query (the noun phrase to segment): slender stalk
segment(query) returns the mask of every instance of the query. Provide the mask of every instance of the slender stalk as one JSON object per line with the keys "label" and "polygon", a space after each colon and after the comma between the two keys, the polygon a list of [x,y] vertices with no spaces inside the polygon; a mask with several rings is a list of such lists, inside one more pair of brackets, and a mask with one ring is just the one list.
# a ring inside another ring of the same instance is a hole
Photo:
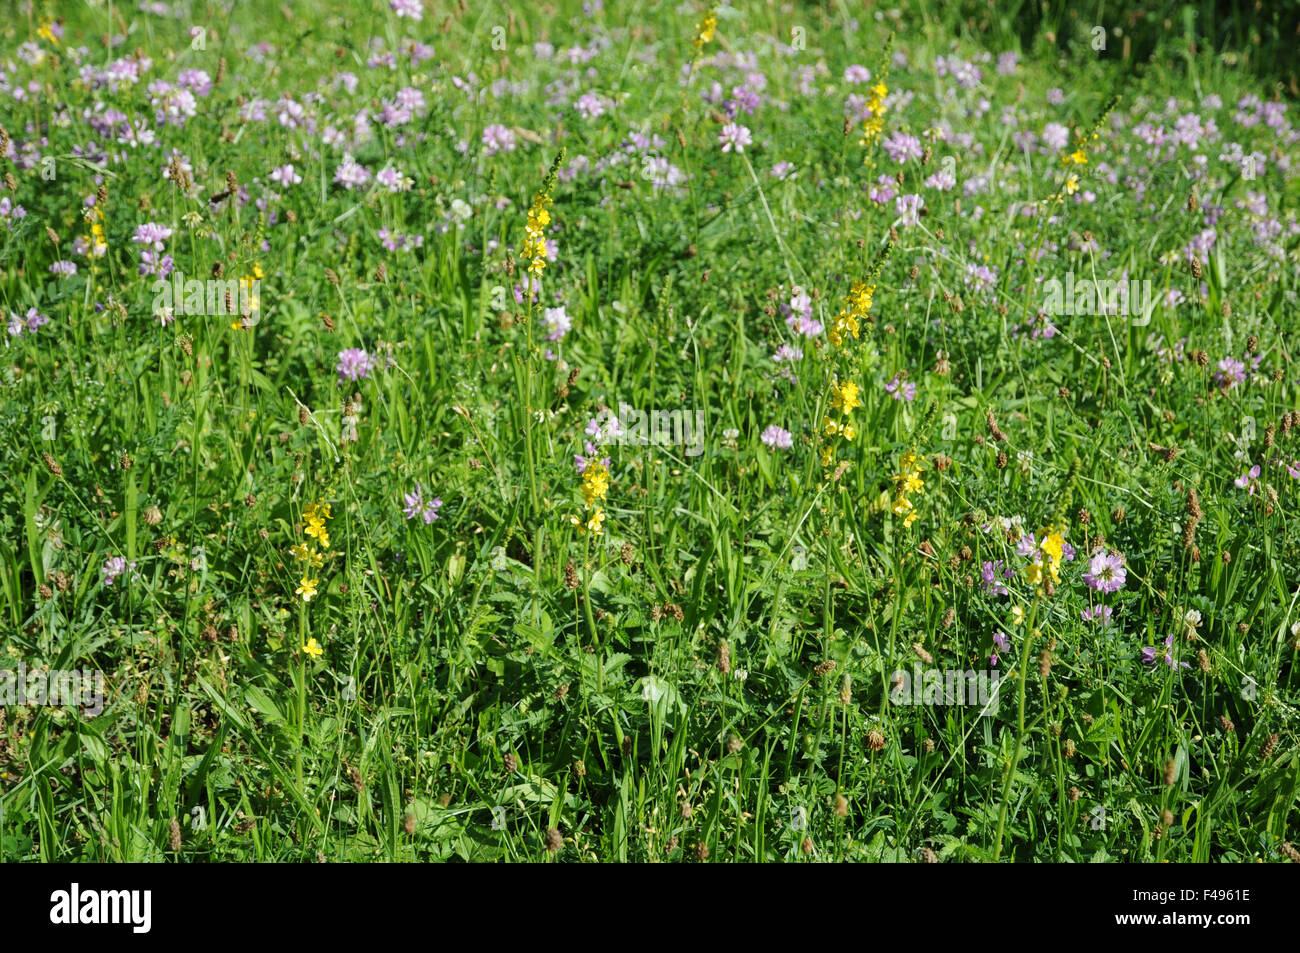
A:
{"label": "slender stalk", "polygon": [[305,727],[306,683],[306,649],[308,628],[307,617],[307,607],[305,603],[299,603],[299,625],[300,647],[298,652],[299,658],[299,666],[297,682],[297,735],[295,739],[295,775],[300,792],[303,786],[302,743]]}
{"label": "slender stalk", "polygon": [[530,271],[528,282],[527,300],[527,341],[525,357],[525,422],[524,426],[526,458],[529,477],[530,499],[534,516],[540,513],[532,433],[533,419],[533,410],[532,406],[534,334],[533,323],[534,277]]}
{"label": "slender stalk", "polygon": [[1030,649],[1033,639],[1034,626],[1037,614],[1038,602],[1036,598],[1025,630],[1019,663],[1018,692],[1018,708],[1016,742],[1011,761],[1007,769],[1002,792],[1001,805],[994,843],[993,861],[997,862],[1000,857],[1014,774],[1022,751],[1025,728],[1025,709],[1026,681]]}

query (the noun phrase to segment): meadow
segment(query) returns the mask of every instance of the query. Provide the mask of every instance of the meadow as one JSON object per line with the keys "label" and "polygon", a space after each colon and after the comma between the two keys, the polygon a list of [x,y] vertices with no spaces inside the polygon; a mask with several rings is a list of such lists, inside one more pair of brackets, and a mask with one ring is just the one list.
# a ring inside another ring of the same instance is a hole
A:
{"label": "meadow", "polygon": [[930,862],[1299,861],[1300,377],[1296,362],[1300,239],[1296,79],[1276,52],[1276,12],[1213,31],[1210,3],[1088,15],[1064,4],[981,4],[494,2],[379,0],[273,4],[30,0],[0,26],[0,861]]}

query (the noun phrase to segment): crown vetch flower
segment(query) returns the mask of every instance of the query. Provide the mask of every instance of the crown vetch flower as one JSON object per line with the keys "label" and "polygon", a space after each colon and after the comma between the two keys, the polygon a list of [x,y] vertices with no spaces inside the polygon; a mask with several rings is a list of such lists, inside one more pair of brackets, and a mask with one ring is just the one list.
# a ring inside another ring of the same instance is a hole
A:
{"label": "crown vetch flower", "polygon": [[1126,580],[1126,573],[1121,556],[1117,553],[1102,551],[1093,556],[1090,562],[1088,571],[1083,574],[1083,579],[1088,586],[1097,591],[1109,593],[1117,591],[1122,588]]}
{"label": "crown vetch flower", "polygon": [[364,349],[352,348],[339,352],[336,368],[340,384],[346,380],[354,381],[368,377],[375,368],[375,360]]}

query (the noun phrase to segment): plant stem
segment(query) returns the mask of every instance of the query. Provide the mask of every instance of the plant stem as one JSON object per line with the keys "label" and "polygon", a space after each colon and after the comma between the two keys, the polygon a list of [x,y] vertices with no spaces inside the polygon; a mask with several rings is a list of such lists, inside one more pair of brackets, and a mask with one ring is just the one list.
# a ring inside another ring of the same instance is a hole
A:
{"label": "plant stem", "polygon": [[295,740],[295,771],[296,779],[300,792],[303,786],[302,743],[305,727],[306,666],[307,622],[307,606],[300,603],[299,621],[300,643],[297,694],[297,736]]}
{"label": "plant stem", "polygon": [[1024,635],[1019,664],[1018,691],[1018,710],[1016,742],[1010,764],[1007,770],[1002,792],[1001,805],[994,843],[993,861],[997,862],[1000,856],[1013,779],[1022,749],[1025,729],[1025,700],[1029,653],[1033,639],[1034,625],[1037,614],[1038,602],[1036,598]]}

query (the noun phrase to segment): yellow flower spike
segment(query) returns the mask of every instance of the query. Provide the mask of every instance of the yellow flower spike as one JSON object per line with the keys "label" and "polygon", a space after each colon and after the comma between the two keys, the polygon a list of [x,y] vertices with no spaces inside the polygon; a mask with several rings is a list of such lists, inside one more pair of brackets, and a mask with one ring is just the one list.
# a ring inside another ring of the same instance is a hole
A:
{"label": "yellow flower spike", "polygon": [[855,281],[848,294],[844,299],[851,313],[857,315],[864,315],[871,309],[875,289],[874,285],[859,281]]}
{"label": "yellow flower spike", "polygon": [[1042,551],[1049,556],[1052,562],[1059,563],[1063,556],[1064,543],[1064,539],[1061,533],[1057,532],[1051,532],[1044,539],[1041,545]]}
{"label": "yellow flower spike", "polygon": [[522,257],[531,260],[526,271],[540,277],[546,265],[546,243],[543,229],[552,222],[550,213],[545,208],[554,202],[544,190],[535,194],[533,203],[528,212],[525,225],[525,236],[520,253]]}
{"label": "yellow flower spike", "polygon": [[583,480],[581,488],[587,507],[590,508],[598,501],[606,497],[610,484],[610,476],[608,470],[603,464],[594,461],[588,463],[583,472]]}
{"label": "yellow flower spike", "polygon": [[323,649],[318,643],[315,637],[311,637],[307,643],[303,645],[303,651],[307,653],[312,659],[319,658],[323,653]]}
{"label": "yellow flower spike", "polygon": [[702,51],[703,47],[714,40],[717,26],[717,19],[715,11],[711,10],[697,26],[697,34],[693,42],[697,51]]}
{"label": "yellow flower spike", "polygon": [[295,591],[295,594],[301,597],[304,603],[309,602],[311,598],[317,594],[318,579],[310,579],[305,576],[300,580],[300,584]]}
{"label": "yellow flower spike", "polygon": [[833,408],[843,415],[847,415],[854,409],[862,405],[859,395],[860,389],[857,383],[850,381],[834,384],[831,403]]}
{"label": "yellow flower spike", "polygon": [[828,337],[836,348],[842,347],[846,334],[850,335],[855,339],[859,338],[860,325],[858,317],[853,313],[847,310],[842,310],[834,319]]}

